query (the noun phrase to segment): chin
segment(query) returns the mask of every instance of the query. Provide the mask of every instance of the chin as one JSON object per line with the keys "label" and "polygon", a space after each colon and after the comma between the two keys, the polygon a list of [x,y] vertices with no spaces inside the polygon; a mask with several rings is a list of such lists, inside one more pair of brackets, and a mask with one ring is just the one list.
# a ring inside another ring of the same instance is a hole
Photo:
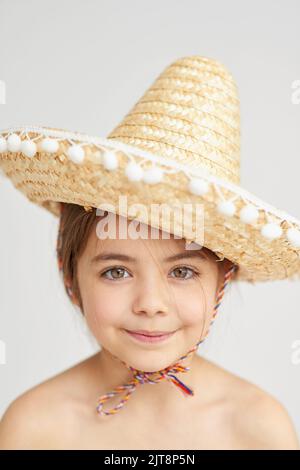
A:
{"label": "chin", "polygon": [[156,372],[167,368],[170,364],[175,363],[179,357],[171,355],[169,361],[165,354],[163,362],[161,357],[162,353],[159,353],[159,357],[155,357],[156,353],[155,351],[146,351],[148,352],[143,351],[141,354],[145,355],[146,353],[149,357],[149,360],[137,361],[135,357],[131,362],[130,359],[124,361],[132,367],[140,371],[151,373],[152,372]]}

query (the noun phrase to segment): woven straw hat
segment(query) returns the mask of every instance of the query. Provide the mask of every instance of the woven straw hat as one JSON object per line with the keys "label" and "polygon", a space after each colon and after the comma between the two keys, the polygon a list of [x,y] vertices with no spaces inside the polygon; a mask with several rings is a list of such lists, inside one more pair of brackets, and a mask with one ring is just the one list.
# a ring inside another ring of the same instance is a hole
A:
{"label": "woven straw hat", "polygon": [[[300,222],[286,213],[266,203],[240,186],[240,112],[237,86],[230,72],[217,60],[200,56],[189,56],[178,59],[166,67],[117,127],[105,138],[46,127],[26,126],[13,127],[0,131],[0,167],[14,185],[31,201],[47,209],[58,217],[60,213],[60,201],[98,208],[109,201],[115,208],[115,213],[127,216],[118,206],[119,195],[126,195],[128,205],[140,204],[149,209],[152,204],[165,204],[174,209],[185,203],[195,206],[200,203],[204,209],[204,239],[197,240],[194,223],[176,223],[171,232],[197,242],[213,251],[221,258],[227,258],[239,266],[236,279],[252,282],[300,277]],[[147,224],[149,219],[142,210],[130,217]],[[156,227],[165,230],[164,219],[160,218]]]}

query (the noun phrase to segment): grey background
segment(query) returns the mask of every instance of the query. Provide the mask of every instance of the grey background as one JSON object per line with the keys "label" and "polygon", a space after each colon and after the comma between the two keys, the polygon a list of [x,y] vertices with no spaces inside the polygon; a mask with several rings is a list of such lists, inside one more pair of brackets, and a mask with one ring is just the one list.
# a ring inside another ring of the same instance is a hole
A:
{"label": "grey background", "polygon": [[[202,55],[220,60],[233,73],[238,85],[241,99],[242,149],[241,179],[244,187],[269,203],[300,219],[299,192],[300,150],[300,104],[292,103],[292,83],[300,78],[300,4],[297,0],[231,1],[153,0],[149,2],[136,0],[118,1],[65,0],[37,1],[0,0],[0,79],[6,83],[6,104],[0,105],[0,129],[15,125],[31,124],[62,128],[106,137],[165,67],[175,59],[187,55]],[[6,360],[0,367],[0,416],[9,403],[24,391],[84,359],[96,351],[96,344],[65,295],[57,272],[55,253],[57,221],[51,214],[28,202],[6,179],[0,178],[1,229],[0,234],[0,340],[5,342]],[[242,283],[228,291],[209,336],[198,351],[233,372],[255,383],[279,399],[289,412],[300,435],[300,361],[292,361],[293,343],[300,340],[299,282],[279,281],[252,286]]]}

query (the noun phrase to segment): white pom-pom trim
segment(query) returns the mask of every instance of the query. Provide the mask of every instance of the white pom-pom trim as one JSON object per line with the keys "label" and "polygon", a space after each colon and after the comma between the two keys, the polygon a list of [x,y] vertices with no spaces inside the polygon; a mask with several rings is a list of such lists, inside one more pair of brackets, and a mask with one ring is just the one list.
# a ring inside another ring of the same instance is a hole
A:
{"label": "white pom-pom trim", "polygon": [[20,151],[21,147],[21,140],[19,136],[16,134],[14,133],[10,135],[7,140],[7,149],[12,152],[16,152]]}
{"label": "white pom-pom trim", "polygon": [[188,187],[190,192],[196,195],[200,195],[199,196],[203,195],[207,193],[209,189],[209,183],[202,179],[198,178],[192,178],[189,183],[189,185]]}
{"label": "white pom-pom trim", "polygon": [[278,224],[274,223],[268,223],[264,225],[261,230],[261,234],[266,238],[270,240],[276,239],[280,237],[282,233],[283,232],[281,227]]}
{"label": "white pom-pom trim", "polygon": [[153,167],[145,171],[143,175],[143,181],[148,184],[155,184],[160,183],[163,177],[163,173],[161,169],[157,167]]}
{"label": "white pom-pom trim", "polygon": [[239,214],[240,220],[245,223],[247,224],[251,224],[256,222],[259,216],[259,213],[257,209],[252,205],[248,204],[242,208]]}
{"label": "white pom-pom trim", "polygon": [[128,179],[129,180],[134,182],[135,181],[141,181],[144,173],[142,168],[137,164],[133,162],[131,162],[126,166],[125,173]]}
{"label": "white pom-pom trim", "polygon": [[85,153],[83,148],[80,145],[74,144],[68,148],[67,154],[70,160],[77,164],[79,164],[83,162],[84,160]]}
{"label": "white pom-pom trim", "polygon": [[41,147],[42,151],[49,153],[55,153],[57,152],[59,147],[59,143],[55,140],[50,138],[44,138],[41,143]]}
{"label": "white pom-pom trim", "polygon": [[21,152],[26,156],[30,158],[31,158],[35,155],[37,151],[37,147],[35,143],[29,139],[27,140],[22,141],[21,146]]}
{"label": "white pom-pom trim", "polygon": [[7,150],[7,140],[5,138],[1,137],[0,138],[0,154],[6,152]]}
{"label": "white pom-pom trim", "polygon": [[236,211],[236,207],[233,202],[229,201],[221,201],[217,206],[218,212],[222,214],[223,215],[228,216],[230,217],[234,215]]}
{"label": "white pom-pom trim", "polygon": [[300,247],[300,231],[294,228],[289,228],[286,233],[287,238],[292,245],[297,248]]}
{"label": "white pom-pom trim", "polygon": [[111,151],[105,151],[103,155],[102,156],[102,162],[104,166],[107,170],[115,170],[118,166],[118,160],[116,155],[115,152]]}
{"label": "white pom-pom trim", "polygon": [[[17,152],[21,151],[25,156],[32,157],[35,155],[38,149],[48,153],[56,153],[59,149],[59,140],[64,140],[58,135],[54,135],[41,132],[42,141],[37,146],[33,141],[28,138],[22,141],[19,135],[15,133],[16,129],[12,129],[6,138],[0,136],[0,154],[8,151],[13,152]],[[125,169],[125,173],[129,181],[143,181],[149,184],[155,184],[161,182],[163,178],[164,171],[158,166],[145,170],[137,163],[130,161]],[[241,195],[246,205],[240,211],[239,216],[241,221],[247,224],[251,224],[256,222],[259,216],[259,209],[263,209],[268,214],[268,210],[262,206],[258,209],[252,204],[247,202]],[[191,193],[201,196],[208,192],[210,185],[210,180],[207,181],[201,177],[190,177],[190,173],[185,173],[189,178],[188,189]],[[280,237],[283,232],[282,228],[277,224],[272,222],[264,225],[261,230],[261,234],[267,239],[272,240]],[[118,160],[114,149],[108,149],[101,155],[102,163],[106,169],[113,170],[118,167]],[[72,144],[66,152],[72,162],[81,163],[84,161],[85,153],[81,145],[77,144]],[[217,210],[222,214],[228,216],[233,216],[236,211],[236,207],[232,201],[221,201],[217,206]],[[286,232],[286,238],[294,248],[300,248],[300,230],[293,228],[289,228]],[[222,186],[215,183],[218,193]],[[81,143],[87,142],[82,139]],[[105,146],[103,142],[102,149]],[[133,151],[132,156],[136,154]],[[172,165],[176,168],[176,164]]]}

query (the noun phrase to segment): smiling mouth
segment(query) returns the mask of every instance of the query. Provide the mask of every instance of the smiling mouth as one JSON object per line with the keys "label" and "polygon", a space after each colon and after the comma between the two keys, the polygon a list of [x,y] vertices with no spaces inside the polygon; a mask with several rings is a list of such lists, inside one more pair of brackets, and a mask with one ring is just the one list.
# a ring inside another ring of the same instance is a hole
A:
{"label": "smiling mouth", "polygon": [[175,331],[166,334],[154,335],[147,335],[127,330],[123,330],[126,332],[133,338],[141,342],[148,343],[155,343],[164,341],[174,335]]}
{"label": "smiling mouth", "polygon": [[161,336],[173,333],[175,331],[157,331],[139,330],[125,330],[131,333],[139,334],[147,336]]}

